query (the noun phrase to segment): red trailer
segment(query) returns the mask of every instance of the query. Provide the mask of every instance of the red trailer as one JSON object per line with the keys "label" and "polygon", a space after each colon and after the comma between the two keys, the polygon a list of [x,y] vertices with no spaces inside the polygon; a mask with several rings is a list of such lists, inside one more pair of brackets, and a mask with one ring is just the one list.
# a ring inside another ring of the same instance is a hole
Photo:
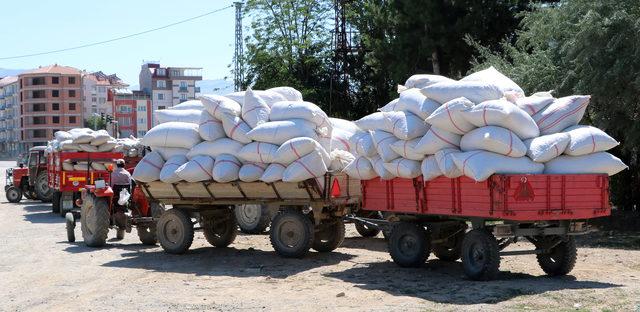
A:
{"label": "red trailer", "polygon": [[[476,182],[466,177],[451,179],[442,177],[426,182],[422,178],[383,180],[377,178],[362,182],[362,210],[382,212],[390,225],[389,250],[392,259],[400,266],[409,267],[422,266],[432,250],[439,259],[453,261],[461,258],[465,274],[473,280],[492,280],[499,271],[500,256],[536,254],[541,267],[548,275],[565,275],[571,271],[576,261],[576,248],[573,235],[584,234],[590,231],[587,220],[610,215],[609,192],[609,179],[607,175],[554,175],[540,174],[534,175],[510,174],[506,175],[493,175],[485,182]],[[534,244],[536,250],[501,251],[508,245],[523,238]],[[378,220],[360,218],[363,223],[380,224]],[[466,231],[470,224],[472,230]]]}

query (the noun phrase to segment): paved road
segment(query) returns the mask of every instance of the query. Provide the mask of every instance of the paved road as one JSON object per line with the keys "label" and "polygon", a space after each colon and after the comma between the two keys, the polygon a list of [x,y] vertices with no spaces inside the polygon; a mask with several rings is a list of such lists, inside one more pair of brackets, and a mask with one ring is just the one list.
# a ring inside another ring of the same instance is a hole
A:
{"label": "paved road", "polygon": [[[489,282],[473,282],[465,280],[459,263],[445,263],[431,257],[422,269],[400,269],[391,262],[383,238],[361,239],[349,226],[345,244],[333,253],[321,254],[313,252],[305,259],[282,259],[275,255],[266,235],[250,236],[240,235],[231,248],[217,249],[209,246],[199,232],[190,251],[187,255],[166,255],[160,247],[141,246],[135,234],[130,234],[122,241],[110,240],[107,248],[97,249],[84,247],[78,228],[78,243],[67,243],[63,219],[50,213],[50,205],[31,201],[14,204],[7,203],[2,188],[0,199],[0,311],[85,311],[254,310],[296,311],[303,310],[325,311],[340,310],[414,311],[435,310],[441,311],[476,310],[572,310],[576,308],[591,310],[634,310],[640,302],[640,251],[602,248],[582,248],[574,274],[563,278],[545,278],[532,256],[503,258],[500,280]],[[0,173],[10,166],[12,162],[0,162]]]}

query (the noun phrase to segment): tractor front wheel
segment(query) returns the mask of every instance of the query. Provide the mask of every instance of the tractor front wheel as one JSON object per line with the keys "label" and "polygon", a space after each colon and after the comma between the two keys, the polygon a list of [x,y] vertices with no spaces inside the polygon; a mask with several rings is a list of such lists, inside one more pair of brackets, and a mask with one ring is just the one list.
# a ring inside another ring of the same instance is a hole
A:
{"label": "tractor front wheel", "polygon": [[5,193],[7,200],[11,203],[17,203],[21,201],[22,197],[22,191],[18,188],[14,186],[9,186],[11,187],[8,187]]}
{"label": "tractor front wheel", "polygon": [[87,194],[86,198],[83,202],[81,210],[81,229],[83,238],[86,245],[90,247],[100,247],[105,245],[109,229],[110,222],[109,205],[109,198],[105,197],[96,197],[93,195]]}

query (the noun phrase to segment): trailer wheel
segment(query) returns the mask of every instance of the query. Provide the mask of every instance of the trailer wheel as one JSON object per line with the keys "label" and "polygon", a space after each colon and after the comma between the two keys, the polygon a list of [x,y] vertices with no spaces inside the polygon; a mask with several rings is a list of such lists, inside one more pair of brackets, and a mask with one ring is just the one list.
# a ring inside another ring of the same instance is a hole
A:
{"label": "trailer wheel", "polygon": [[331,220],[325,224],[320,225],[321,230],[315,233],[312,248],[319,252],[329,252],[334,250],[340,246],[344,240],[345,236],[345,226],[343,222],[339,219],[334,219],[336,220]]}
{"label": "trailer wheel", "polygon": [[225,209],[224,215],[202,216],[201,219],[201,224],[206,240],[213,246],[223,248],[229,246],[235,239],[237,235],[237,223],[233,212],[229,210]]}
{"label": "trailer wheel", "polygon": [[281,256],[289,258],[300,258],[307,254],[314,240],[314,227],[310,218],[297,209],[286,209],[277,213],[272,222],[270,233],[270,241],[275,251]]}
{"label": "trailer wheel", "polygon": [[374,237],[378,235],[381,231],[378,229],[369,226],[360,222],[356,221],[354,224],[357,232],[363,237]]}
{"label": "trailer wheel", "polygon": [[53,195],[53,189],[49,188],[47,172],[42,170],[37,176],[34,185],[35,192],[38,199],[44,202],[51,202]]}
{"label": "trailer wheel", "polygon": [[194,232],[193,224],[188,214],[184,211],[177,209],[171,209],[164,212],[160,217],[157,224],[157,237],[162,247],[166,252],[174,254],[181,254],[186,252],[193,242]]}
{"label": "trailer wheel", "polygon": [[109,199],[105,197],[101,197],[99,198],[92,195],[87,195],[83,203],[81,210],[81,228],[83,239],[86,245],[90,247],[100,247],[105,245],[109,229],[110,222],[109,205]]}
{"label": "trailer wheel", "polygon": [[234,208],[235,217],[240,228],[243,233],[250,234],[260,234],[264,232],[269,225],[270,221],[269,210],[267,205],[239,205]]}
{"label": "trailer wheel", "polygon": [[[158,240],[156,233],[157,232],[156,221],[147,226],[138,226],[137,231],[140,241],[145,245],[156,245]],[[164,207],[156,202],[152,202],[149,204],[151,212],[151,216],[154,218],[159,218],[164,211]]]}
{"label": "trailer wheel", "polygon": [[393,227],[388,243],[390,255],[395,263],[402,267],[419,267],[424,264],[430,253],[430,246],[431,242],[429,233],[424,227],[419,224],[411,222],[401,222]]}
{"label": "trailer wheel", "polygon": [[462,242],[464,238],[464,232],[460,232],[452,238],[453,242],[453,246],[443,244],[439,244],[433,247],[433,251],[434,255],[440,259],[440,260],[454,262],[461,258],[462,252]]}
{"label": "trailer wheel", "polygon": [[575,265],[577,257],[577,250],[574,238],[570,236],[554,247],[550,249],[548,253],[538,254],[537,259],[540,266],[546,274],[553,276],[558,276],[565,275],[572,271]]}
{"label": "trailer wheel", "polygon": [[55,191],[54,192],[52,198],[52,213],[57,214],[61,213],[61,192]]}
{"label": "trailer wheel", "polygon": [[473,280],[491,280],[496,277],[499,269],[500,261],[499,251],[497,242],[492,233],[484,229],[476,229],[467,233],[463,239],[462,248],[462,258],[463,270],[468,277]]}
{"label": "trailer wheel", "polygon": [[17,203],[21,201],[22,197],[22,191],[18,188],[14,186],[9,186],[11,187],[8,187],[5,193],[7,201],[11,203]]}
{"label": "trailer wheel", "polygon": [[68,242],[75,242],[75,230],[74,232],[75,226],[75,219],[72,212],[68,212],[66,216],[65,215],[66,220],[66,224],[67,238]]}

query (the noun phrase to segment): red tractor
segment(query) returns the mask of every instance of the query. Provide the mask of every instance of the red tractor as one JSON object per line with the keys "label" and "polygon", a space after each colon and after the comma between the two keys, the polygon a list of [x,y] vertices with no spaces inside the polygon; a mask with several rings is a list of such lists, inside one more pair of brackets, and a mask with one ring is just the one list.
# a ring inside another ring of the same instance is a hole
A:
{"label": "red tractor", "polygon": [[[6,181],[5,192],[8,201],[14,203],[20,202],[23,196],[29,199],[37,199],[46,202],[51,201],[54,192],[49,188],[48,181],[46,163],[46,157],[44,156],[45,146],[38,146],[30,149],[28,154],[23,158],[18,160],[19,167],[15,168],[9,168],[6,172]],[[25,162],[27,166],[25,169]]]}
{"label": "red tractor", "polygon": [[[163,207],[156,203],[149,204],[144,194],[132,181],[132,186],[116,186],[112,187],[104,180],[95,180],[93,185],[87,185],[81,189],[81,198],[76,200],[76,204],[81,207],[80,214],[81,229],[83,240],[88,247],[101,247],[105,245],[109,229],[113,228],[117,230],[116,239],[124,239],[125,232],[130,233],[135,226],[140,240],[144,245],[153,245],[157,244],[156,231],[156,221],[164,211]],[[74,229],[76,224],[77,214],[69,211],[66,215],[66,224],[68,239],[71,243],[75,241]],[[129,195],[129,189],[134,190]]]}

